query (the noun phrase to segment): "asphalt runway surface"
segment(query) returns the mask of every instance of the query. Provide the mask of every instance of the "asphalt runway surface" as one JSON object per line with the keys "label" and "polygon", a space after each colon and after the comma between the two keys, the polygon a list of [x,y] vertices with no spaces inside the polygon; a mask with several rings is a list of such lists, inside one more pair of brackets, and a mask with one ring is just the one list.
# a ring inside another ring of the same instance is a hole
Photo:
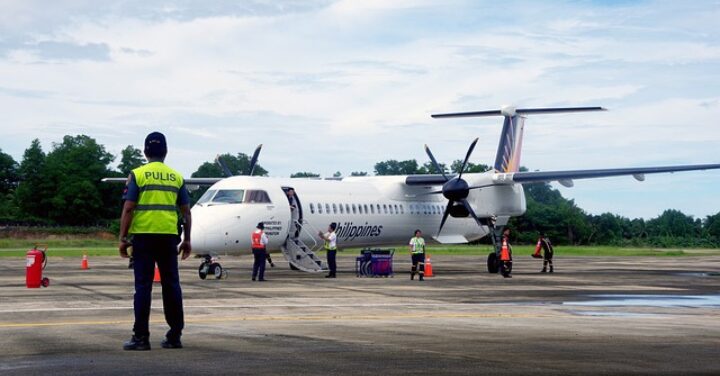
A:
{"label": "asphalt runway surface", "polygon": [[123,352],[122,343],[131,337],[133,281],[125,260],[109,257],[91,257],[89,270],[80,270],[81,259],[51,257],[44,274],[52,280],[49,288],[29,289],[25,287],[25,259],[3,258],[0,267],[0,375],[228,374],[241,375],[273,375],[524,374],[720,374],[720,256],[564,258],[559,250],[554,274],[540,274],[541,262],[526,256],[517,256],[512,280],[485,272],[484,259],[473,256],[432,256],[435,276],[422,282],[409,280],[409,256],[395,257],[395,278],[356,278],[354,270],[355,255],[339,253],[340,274],[336,280],[290,270],[280,254],[275,257],[277,268],[268,269],[264,283],[250,281],[251,256],[221,258],[229,278],[200,280],[197,274],[199,258],[181,262],[186,322],[182,349],[163,349],[159,346],[167,327],[163,318],[159,284],[155,284],[151,326],[151,352]]}

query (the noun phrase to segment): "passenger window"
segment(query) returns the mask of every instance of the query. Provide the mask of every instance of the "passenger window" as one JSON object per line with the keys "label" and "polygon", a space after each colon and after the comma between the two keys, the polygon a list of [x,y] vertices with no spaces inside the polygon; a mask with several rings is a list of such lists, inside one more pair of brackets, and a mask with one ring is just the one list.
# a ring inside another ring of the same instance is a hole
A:
{"label": "passenger window", "polygon": [[213,203],[222,203],[237,204],[243,202],[244,190],[219,190],[215,195],[212,200]]}
{"label": "passenger window", "polygon": [[336,204],[332,204],[333,214],[337,214],[337,206]]}
{"label": "passenger window", "polygon": [[394,211],[393,209],[393,205],[388,205],[389,207],[389,211],[391,215],[396,213]]}
{"label": "passenger window", "polygon": [[424,204],[423,205],[423,213],[424,215],[428,215],[428,205]]}
{"label": "passenger window", "polygon": [[410,214],[414,214],[414,205],[412,204],[409,205]]}
{"label": "passenger window", "polygon": [[309,206],[311,214],[314,214],[315,212],[315,208],[313,203],[310,203]]}
{"label": "passenger window", "polygon": [[386,204],[383,204],[383,210],[384,214],[388,214],[388,209]]}
{"label": "passenger window", "polygon": [[369,213],[368,210],[368,205],[366,204],[363,205],[364,210],[364,214],[368,214]]}
{"label": "passenger window", "polygon": [[330,214],[330,206],[329,204],[325,204],[326,214]]}
{"label": "passenger window", "polygon": [[350,206],[349,204],[345,204],[346,212],[348,214],[350,214],[351,213]]}
{"label": "passenger window", "polygon": [[356,214],[356,205],[354,204],[351,205],[352,209],[352,213],[355,214]]}
{"label": "passenger window", "polygon": [[395,214],[399,214],[399,209],[397,204],[395,204],[394,207],[395,210]]}
{"label": "passenger window", "polygon": [[370,206],[370,210],[371,214],[375,214],[374,206],[371,204]]}
{"label": "passenger window", "polygon": [[344,209],[343,204],[339,204],[339,208],[340,214],[344,214]]}
{"label": "passenger window", "polygon": [[398,207],[400,208],[400,214],[404,214],[404,208],[402,204]]}
{"label": "passenger window", "polygon": [[318,212],[319,214],[323,214],[322,204],[318,203]]}

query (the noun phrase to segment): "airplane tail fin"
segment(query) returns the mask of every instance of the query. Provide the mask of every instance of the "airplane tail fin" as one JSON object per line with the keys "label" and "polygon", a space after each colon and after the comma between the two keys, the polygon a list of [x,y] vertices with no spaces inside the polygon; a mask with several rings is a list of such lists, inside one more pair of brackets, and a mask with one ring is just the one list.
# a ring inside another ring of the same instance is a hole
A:
{"label": "airplane tail fin", "polygon": [[553,108],[541,108],[519,109],[507,106],[497,110],[455,113],[435,114],[431,116],[435,118],[468,117],[497,116],[504,116],[503,127],[495,159],[494,169],[499,172],[515,172],[519,171],[525,118],[523,115],[557,113],[601,111],[607,110],[602,107],[575,107]]}

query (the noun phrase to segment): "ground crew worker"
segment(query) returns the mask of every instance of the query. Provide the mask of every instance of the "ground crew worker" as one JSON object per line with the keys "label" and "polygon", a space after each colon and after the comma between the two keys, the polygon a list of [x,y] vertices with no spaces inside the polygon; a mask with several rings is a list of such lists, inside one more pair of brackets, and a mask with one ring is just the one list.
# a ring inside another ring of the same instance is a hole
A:
{"label": "ground crew worker", "polygon": [[324,247],[327,253],[327,261],[329,270],[329,274],[324,278],[336,278],[336,271],[337,267],[336,265],[337,243],[337,237],[335,231],[337,224],[334,222],[329,225],[327,233],[322,233],[321,230],[318,234],[324,241]]}
{"label": "ground crew worker", "polygon": [[511,274],[512,266],[512,249],[509,243],[510,228],[504,228],[503,235],[499,260],[500,260],[500,270],[503,277],[508,278],[512,278]]}
{"label": "ground crew worker", "polygon": [[[162,348],[182,348],[181,336],[184,325],[182,294],[178,271],[178,246],[180,242],[181,259],[187,259],[191,252],[191,224],[190,199],[182,175],[163,163],[167,153],[166,139],[162,133],[152,132],[145,139],[144,153],[148,163],[132,171],[129,175],[124,193],[124,202],[120,223],[120,237],[119,252],[121,257],[128,258],[128,248],[132,246],[135,287],[134,302],[134,334],[130,340],[123,345],[124,350],[150,350],[149,335],[149,321],[155,265],[157,265],[160,274],[165,318],[170,328],[161,344]],[[181,243],[178,229],[178,206],[182,217],[184,236]]]}
{"label": "ground crew worker", "polygon": [[266,258],[267,257],[266,246],[268,243],[268,238],[264,231],[264,224],[261,222],[257,224],[256,229],[251,235],[251,246],[254,257],[254,261],[252,275],[252,279],[254,282],[258,276],[260,281],[265,281],[264,277]]}
{"label": "ground crew worker", "polygon": [[[425,242],[421,235],[422,235],[421,230],[417,229],[414,234],[414,237],[411,238],[409,244],[409,249],[411,253],[412,262],[411,273],[411,280],[413,280],[416,272],[416,270],[419,275],[419,280],[422,281],[424,280],[425,247]],[[418,270],[418,265],[420,266]]]}
{"label": "ground crew worker", "polygon": [[541,271],[543,273],[547,272],[547,267],[549,264],[549,272],[552,273],[554,272],[552,257],[553,259],[554,250],[552,245],[549,239],[545,233],[541,233],[540,237],[538,242],[539,242],[543,250],[543,267]]}

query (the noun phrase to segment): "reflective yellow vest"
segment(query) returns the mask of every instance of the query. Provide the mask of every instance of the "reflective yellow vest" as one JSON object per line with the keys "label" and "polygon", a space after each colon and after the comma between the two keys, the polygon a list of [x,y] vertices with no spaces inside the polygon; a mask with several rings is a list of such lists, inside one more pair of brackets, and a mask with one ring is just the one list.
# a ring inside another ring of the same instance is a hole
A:
{"label": "reflective yellow vest", "polygon": [[412,253],[415,254],[421,254],[425,252],[425,243],[424,238],[420,238],[414,237],[410,240],[414,245]]}
{"label": "reflective yellow vest", "polygon": [[179,190],[183,184],[183,177],[177,172],[161,162],[151,162],[132,171],[139,189],[139,196],[129,231],[130,234],[178,234],[178,225],[177,202]]}

